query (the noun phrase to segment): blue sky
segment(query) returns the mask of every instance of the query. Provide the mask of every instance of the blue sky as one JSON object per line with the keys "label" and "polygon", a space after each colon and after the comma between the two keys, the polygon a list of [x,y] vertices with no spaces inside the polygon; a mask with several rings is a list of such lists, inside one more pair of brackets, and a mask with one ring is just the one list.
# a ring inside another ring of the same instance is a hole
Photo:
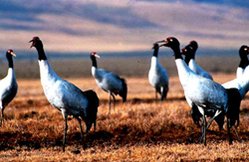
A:
{"label": "blue sky", "polygon": [[237,49],[243,44],[249,44],[249,11],[249,1],[239,0],[191,0],[179,1],[170,0],[166,1],[160,0],[111,0],[107,1],[103,0],[42,0],[38,1],[22,0],[0,0],[0,51],[10,48],[18,50],[27,50],[29,47],[28,41],[34,36],[38,36],[43,40],[46,50],[57,52],[83,52],[96,51],[100,52],[141,51],[151,50],[152,43],[170,36],[174,36],[178,38],[182,46],[186,45],[189,41],[194,40],[198,41],[200,48],[225,49]]}

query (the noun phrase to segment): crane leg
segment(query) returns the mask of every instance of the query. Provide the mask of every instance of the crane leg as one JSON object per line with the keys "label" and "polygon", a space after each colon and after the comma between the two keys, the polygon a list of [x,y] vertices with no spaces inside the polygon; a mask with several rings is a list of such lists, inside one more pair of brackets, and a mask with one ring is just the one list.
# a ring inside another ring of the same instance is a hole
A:
{"label": "crane leg", "polygon": [[86,132],[84,136],[82,137],[84,137],[83,140],[83,149],[86,149],[88,144],[87,145],[87,141],[86,143],[89,133],[89,132],[92,124],[93,123],[88,120],[85,121],[86,127]]}
{"label": "crane leg", "polygon": [[111,110],[111,93],[109,93],[109,113],[107,114],[110,114]]}
{"label": "crane leg", "polygon": [[241,142],[241,140],[238,133],[237,127],[234,126],[234,131],[239,142]]}
{"label": "crane leg", "polygon": [[67,119],[65,119],[65,126],[64,130],[63,143],[63,151],[65,151],[66,139],[68,126],[67,121]]}
{"label": "crane leg", "polygon": [[199,140],[200,144],[201,143],[203,142],[206,147],[206,121],[205,114],[203,114],[202,119],[202,125],[201,130],[202,128],[202,134]]}
{"label": "crane leg", "polygon": [[63,151],[65,151],[66,138],[67,134],[68,124],[67,125],[68,115],[63,113],[64,119],[64,125],[65,123],[64,130],[63,143]]}
{"label": "crane leg", "polygon": [[0,128],[2,126],[4,118],[4,112],[3,111],[5,110],[1,109],[1,113],[0,124]]}
{"label": "crane leg", "polygon": [[114,95],[112,93],[111,95],[113,99],[113,108],[115,112],[115,106],[116,100]]}
{"label": "crane leg", "polygon": [[[206,124],[206,127],[204,127],[206,133],[206,130],[208,130],[209,127],[209,128],[212,122],[215,119],[215,117],[217,117],[222,111],[216,111],[215,115],[211,119],[209,119],[208,123]],[[202,141],[204,137],[204,134],[202,134],[201,138],[200,138],[200,141]],[[205,120],[206,121],[206,120]],[[203,122],[204,122],[204,121]],[[205,122],[206,123],[206,122]],[[202,128],[203,129],[203,128]],[[205,144],[205,143],[204,144]]]}
{"label": "crane leg", "polygon": [[206,122],[205,115],[203,115],[203,136],[204,134],[203,138],[203,142],[206,147],[206,129],[207,131],[206,126]]}
{"label": "crane leg", "polygon": [[207,125],[206,128],[207,129],[208,129],[214,119],[220,114],[221,114],[222,111],[218,110],[217,110],[214,116],[209,120]]}
{"label": "crane leg", "polygon": [[81,141],[83,144],[83,131],[81,123],[81,119],[78,117],[76,118],[79,124],[80,129],[81,133]]}
{"label": "crane leg", "polygon": [[230,128],[231,128],[230,125],[230,120],[231,119],[227,118],[227,132],[229,140],[228,138],[229,142],[230,146],[232,143],[232,138]]}

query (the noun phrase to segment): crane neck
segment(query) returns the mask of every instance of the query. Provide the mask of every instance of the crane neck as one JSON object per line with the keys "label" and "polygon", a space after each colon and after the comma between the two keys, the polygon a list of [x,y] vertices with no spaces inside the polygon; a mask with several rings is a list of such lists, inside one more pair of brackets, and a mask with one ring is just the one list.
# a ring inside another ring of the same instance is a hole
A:
{"label": "crane neck", "polygon": [[96,58],[97,57],[91,56],[92,64],[93,67],[97,68],[97,62]]}

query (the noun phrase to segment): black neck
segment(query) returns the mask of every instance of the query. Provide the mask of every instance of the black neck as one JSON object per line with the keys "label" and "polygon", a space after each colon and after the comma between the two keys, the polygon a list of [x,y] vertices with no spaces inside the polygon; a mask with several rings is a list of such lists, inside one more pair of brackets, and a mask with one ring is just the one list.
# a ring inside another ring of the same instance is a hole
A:
{"label": "black neck", "polygon": [[185,61],[188,65],[191,59],[195,59],[195,54],[196,50],[190,49],[186,49],[188,50],[185,55]]}
{"label": "black neck", "polygon": [[241,57],[241,60],[239,66],[240,67],[243,69],[245,69],[245,67],[249,65],[249,61],[247,57],[248,56],[245,56]]}
{"label": "black neck", "polygon": [[45,54],[45,52],[43,48],[44,47],[36,47],[36,48],[38,52],[38,60],[41,60],[39,61],[43,60],[47,60],[47,58]]}
{"label": "black neck", "polygon": [[9,68],[14,68],[13,60],[12,56],[7,56],[8,64],[9,64]]}
{"label": "black neck", "polygon": [[153,56],[158,57],[159,48],[154,48]]}
{"label": "black neck", "polygon": [[190,64],[189,63],[191,59],[191,57],[186,56],[184,60],[185,60],[186,64]]}
{"label": "black neck", "polygon": [[195,59],[195,54],[196,50],[195,51],[191,51],[193,52],[190,54],[190,59]]}
{"label": "black neck", "polygon": [[180,51],[180,47],[177,47],[173,49],[174,53],[175,59],[183,59]]}
{"label": "black neck", "polygon": [[92,66],[97,68],[97,61],[95,56],[91,56],[92,64]]}

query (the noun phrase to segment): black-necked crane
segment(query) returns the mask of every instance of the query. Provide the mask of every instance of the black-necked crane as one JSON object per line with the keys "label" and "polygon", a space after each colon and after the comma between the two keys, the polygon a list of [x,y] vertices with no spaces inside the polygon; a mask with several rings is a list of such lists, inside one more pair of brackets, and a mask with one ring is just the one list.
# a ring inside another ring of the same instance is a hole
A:
{"label": "black-necked crane", "polygon": [[239,50],[240,62],[236,72],[236,77],[238,78],[243,75],[244,72],[248,70],[249,70],[249,68],[247,68],[249,64],[249,61],[247,56],[249,52],[249,47],[246,45],[242,45]]}
{"label": "black-necked crane", "polygon": [[[227,89],[230,88],[234,88],[238,89],[240,95],[241,101],[249,90],[249,65],[249,61],[247,57],[247,56],[249,53],[249,47],[246,45],[242,45],[239,50],[240,62],[238,68],[237,66],[236,74],[236,78],[230,81],[224,83],[221,85]],[[239,124],[239,113],[238,115],[236,108],[235,111],[231,116],[236,123],[237,125],[233,124],[235,125],[235,132],[237,136],[238,140],[239,138],[237,131],[237,127]],[[233,96],[232,96],[233,98],[235,97]],[[232,103],[235,104],[237,103]]]}
{"label": "black-necked crane", "polygon": [[56,108],[61,111],[64,120],[65,128],[64,126],[63,147],[63,151],[65,151],[66,138],[67,134],[68,124],[68,116],[71,115],[78,121],[81,132],[81,137],[83,141],[83,133],[81,123],[82,119],[86,125],[86,134],[90,129],[93,123],[96,128],[96,119],[99,103],[99,99],[94,91],[90,90],[83,92],[77,87],[71,83],[67,81],[60,78],[53,69],[50,65],[47,58],[44,50],[42,41],[38,37],[34,37],[30,42],[32,42],[31,47],[36,47],[38,54],[38,60],[40,72],[40,78],[43,90],[46,97],[50,104]]}
{"label": "black-necked crane", "polygon": [[1,126],[4,119],[4,110],[7,105],[13,100],[17,93],[18,88],[18,84],[17,83],[14,69],[13,56],[15,57],[16,56],[12,49],[8,49],[6,53],[6,57],[7,59],[9,68],[8,69],[7,76],[1,80],[0,81],[0,107],[1,111],[0,126]]}
{"label": "black-necked crane", "polygon": [[[238,67],[236,71],[236,78],[232,80],[222,84],[223,87],[227,89],[231,88],[235,88],[239,91],[241,98],[242,99],[249,89],[249,77],[246,77],[246,73],[244,76],[243,73],[249,70],[247,67],[249,65],[249,61],[247,57],[249,53],[249,47],[245,45],[242,45],[239,50],[240,62]],[[198,45],[196,41],[191,41],[189,45],[182,49],[182,53],[185,55],[185,61],[186,63],[191,62],[190,60],[194,58],[194,55],[197,49]],[[209,74],[205,71],[196,63],[193,64],[193,61],[191,66],[190,67],[191,63],[189,65],[190,69],[192,70],[199,75],[200,75],[207,78],[212,79],[210,74]],[[215,120],[219,126],[220,131],[223,127],[225,114],[223,113],[222,113],[215,118]],[[192,115],[193,119],[197,124],[199,120],[200,121],[201,116],[197,108],[192,108]],[[232,117],[236,116],[237,126],[239,123],[239,114],[233,113],[236,114],[232,116]],[[195,67],[192,65],[197,65],[200,67]],[[237,104],[237,108],[239,106],[238,102]],[[236,133],[237,135],[237,131],[235,128]]]}
{"label": "black-necked crane", "polygon": [[[190,43],[182,49],[182,53],[185,57],[185,59],[184,59],[186,63],[193,72],[205,78],[213,80],[211,74],[206,71],[199,65],[198,64],[195,59],[195,55],[198,48],[198,44],[197,42],[193,40],[194,41],[190,41]],[[202,113],[201,115],[197,107],[197,106],[192,103],[190,104],[191,108],[191,115],[194,122],[197,126],[200,126],[201,121],[202,117]],[[223,129],[224,121],[224,116],[223,114],[219,114],[215,119],[218,125],[220,130]],[[211,116],[215,115],[210,112],[209,111],[209,115]]]}
{"label": "black-necked crane", "polygon": [[[224,112],[227,116],[227,121],[229,141],[230,145],[232,142],[232,138],[230,132],[231,125],[235,123],[234,119],[231,114],[236,110],[236,113],[239,113],[239,109],[238,104],[236,104],[237,107],[231,103],[240,103],[241,100],[237,89],[230,89],[226,90],[222,85],[211,80],[198,75],[191,70],[183,59],[180,50],[180,43],[176,38],[172,37],[168,37],[167,39],[162,41],[158,41],[157,43],[164,43],[159,46],[165,46],[170,48],[174,51],[175,61],[176,65],[180,82],[183,88],[186,99],[189,104],[193,103],[197,106],[199,110],[202,115],[203,122],[202,123],[202,134],[201,138],[205,146],[206,144],[206,131],[212,122],[220,113]],[[214,114],[208,122],[206,120],[206,115],[210,111]],[[238,96],[235,98],[230,96]]]}
{"label": "black-necked crane", "polygon": [[168,74],[166,70],[160,63],[158,59],[159,47],[159,46],[156,42],[153,46],[154,52],[153,51],[153,55],[151,58],[151,63],[148,75],[148,79],[150,84],[155,88],[155,97],[157,100],[157,94],[158,92],[161,96],[161,101],[165,99],[166,99],[169,88],[169,79]]}
{"label": "black-necked crane", "polygon": [[240,62],[238,68],[237,66],[236,74],[236,78],[230,81],[226,82],[222,84],[225,88],[235,88],[239,89],[240,93],[242,98],[244,98],[245,94],[248,92],[249,88],[249,76],[248,78],[249,70],[249,61],[247,57],[249,53],[249,47],[246,45],[242,45],[239,50]]}
{"label": "black-necked crane", "polygon": [[115,95],[118,95],[122,97],[122,101],[125,102],[127,98],[127,85],[125,79],[124,79],[120,77],[116,74],[112,72],[105,70],[101,68],[99,68],[98,69],[96,57],[97,58],[101,57],[95,52],[91,52],[90,54],[90,58],[92,62],[92,66],[91,71],[92,75],[95,79],[98,86],[103,90],[109,94],[109,112],[110,114],[111,106],[111,98],[113,98],[113,103],[115,108],[115,101],[116,103]]}

